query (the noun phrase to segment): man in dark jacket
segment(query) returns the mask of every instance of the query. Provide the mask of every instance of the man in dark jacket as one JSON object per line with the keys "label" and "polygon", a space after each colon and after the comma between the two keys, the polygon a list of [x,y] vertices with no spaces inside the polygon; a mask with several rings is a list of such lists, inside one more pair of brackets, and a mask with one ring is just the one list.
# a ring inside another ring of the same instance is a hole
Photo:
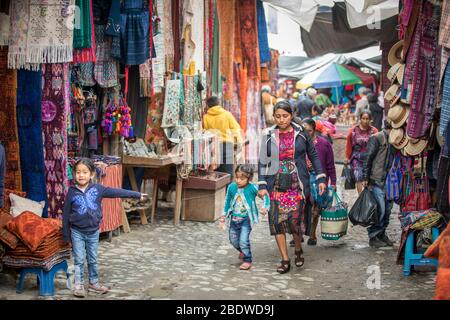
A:
{"label": "man in dark jacket", "polygon": [[3,146],[0,142],[0,208],[2,208],[4,204],[4,179],[6,171],[6,160],[5,151]]}
{"label": "man in dark jacket", "polygon": [[388,140],[391,127],[390,123],[385,122],[385,129],[375,134],[369,138],[367,157],[364,162],[363,171],[363,186],[369,188],[377,203],[378,223],[368,228],[369,244],[372,247],[393,246],[392,241],[387,237],[386,232],[393,204],[393,202],[386,200],[386,188],[385,186],[387,175],[392,165],[394,156],[394,150],[393,146],[389,144]]}
{"label": "man in dark jacket", "polygon": [[308,118],[312,118],[312,108],[315,104],[314,100],[317,95],[317,91],[313,88],[312,87],[307,89],[306,93],[306,97],[300,100],[296,107],[296,116],[297,116],[303,120],[304,119]]}

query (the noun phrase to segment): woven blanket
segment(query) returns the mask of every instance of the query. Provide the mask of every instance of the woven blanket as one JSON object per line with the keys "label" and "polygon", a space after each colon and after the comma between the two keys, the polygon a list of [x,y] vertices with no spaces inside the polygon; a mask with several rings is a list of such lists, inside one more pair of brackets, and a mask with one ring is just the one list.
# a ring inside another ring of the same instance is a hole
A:
{"label": "woven blanket", "polygon": [[24,244],[20,241],[14,250],[11,250],[7,253],[12,257],[21,258],[28,257],[46,259],[53,256],[57,253],[62,250],[67,250],[71,248],[71,245],[65,242],[63,238],[62,232],[58,232],[51,235],[45,238],[36,250],[33,252]]}
{"label": "woven blanket", "polygon": [[241,32],[242,48],[244,63],[244,65],[247,69],[249,78],[255,77],[260,78],[260,60],[259,55],[258,34],[258,30],[256,12],[256,0],[243,0],[238,3],[240,3],[240,16]]}
{"label": "woven blanket", "polygon": [[32,63],[56,63],[71,62],[73,58],[73,29],[71,26],[73,15],[69,9],[74,7],[75,0],[67,0],[63,1],[57,0],[30,0],[30,16],[28,26],[27,49],[27,62]]}
{"label": "woven blanket", "polygon": [[[26,192],[29,199],[40,202],[40,201],[47,200],[44,162],[42,130],[42,112],[41,110],[42,76],[41,72],[37,72],[24,70],[19,70],[17,75],[18,79],[17,98],[17,121],[19,138],[22,180],[22,190]],[[42,216],[47,218],[47,211],[46,207]]]}
{"label": "woven blanket", "polygon": [[16,116],[16,99],[17,77],[17,71],[7,69],[7,57],[8,47],[1,47],[0,50],[0,126],[0,141],[2,142],[5,149],[6,159],[6,171],[4,183],[5,189],[22,190],[20,167],[20,158],[19,145]]}
{"label": "woven blanket", "polygon": [[43,65],[43,81],[42,114],[44,145],[45,173],[46,178],[49,216],[55,218],[62,218],[64,198],[68,189],[67,166],[67,116],[70,102],[69,95],[69,72],[67,64],[53,64],[49,65]]}
{"label": "woven blanket", "polygon": [[92,45],[92,37],[91,12],[91,8],[90,4],[91,0],[76,0],[76,7],[80,9],[79,25],[76,25],[73,34],[73,49],[90,48]]}
{"label": "woven blanket", "polygon": [[[122,224],[122,199],[118,198],[113,199],[104,199],[102,202],[102,220],[100,226],[100,232],[106,232],[118,229]],[[99,183],[105,186],[113,188],[122,188],[122,165],[118,164],[111,166],[107,166],[105,170],[106,175],[100,179]]]}
{"label": "woven blanket", "polygon": [[146,131],[145,138],[145,142],[148,144],[152,143],[157,145],[160,140],[164,141],[165,139],[164,132],[161,127],[163,110],[164,106],[164,93],[157,93],[150,99],[148,111]]}
{"label": "woven blanket", "polygon": [[29,257],[14,257],[7,254],[3,258],[4,264],[10,267],[17,268],[42,268],[47,271],[48,271],[54,267],[57,264],[69,259],[70,259],[71,255],[71,249],[66,249],[58,252],[54,255],[46,259]]}
{"label": "woven blanket", "polygon": [[220,29],[220,72],[225,77],[226,87],[224,90],[224,100],[228,101],[232,100],[233,76],[234,41],[235,27],[235,22],[236,18],[235,13],[235,9],[236,1],[221,0],[217,0],[217,7]]}
{"label": "woven blanket", "polygon": [[91,30],[90,34],[91,38],[91,46],[86,48],[78,49],[74,49],[73,54],[73,62],[74,64],[81,63],[94,62],[94,64],[97,60],[96,55],[96,44],[94,19],[93,8],[93,4],[92,0],[90,0],[90,20]]}

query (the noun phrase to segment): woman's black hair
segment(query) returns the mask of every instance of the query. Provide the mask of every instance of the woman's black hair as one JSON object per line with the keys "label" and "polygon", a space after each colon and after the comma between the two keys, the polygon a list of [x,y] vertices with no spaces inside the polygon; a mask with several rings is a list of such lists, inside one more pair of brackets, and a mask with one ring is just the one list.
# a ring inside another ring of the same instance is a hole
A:
{"label": "woman's black hair", "polygon": [[370,120],[372,120],[372,114],[369,109],[364,109],[366,110],[361,111],[361,113],[359,118],[362,119],[362,117],[365,113],[366,114],[368,115]]}
{"label": "woman's black hair", "polygon": [[289,113],[294,116],[295,115],[294,112],[292,105],[286,100],[282,100],[282,101],[277,102],[274,107],[274,115],[276,111],[280,109],[285,111]]}
{"label": "woman's black hair", "polygon": [[316,128],[316,122],[311,118],[306,118],[302,120],[302,124],[307,124],[312,127],[315,132]]}
{"label": "woman's black hair", "polygon": [[90,159],[86,158],[82,158],[75,163],[74,167],[74,171],[76,171],[77,167],[81,164],[86,166],[89,170],[91,173],[91,174],[96,172],[94,164]]}
{"label": "woman's black hair", "polygon": [[321,115],[325,109],[325,107],[321,105],[318,105],[314,104],[312,108],[313,111],[317,112],[318,115]]}
{"label": "woman's black hair", "polygon": [[243,173],[247,176],[249,180],[252,180],[253,178],[253,167],[247,164],[238,164],[235,170],[235,174],[239,173],[237,172],[241,172]]}

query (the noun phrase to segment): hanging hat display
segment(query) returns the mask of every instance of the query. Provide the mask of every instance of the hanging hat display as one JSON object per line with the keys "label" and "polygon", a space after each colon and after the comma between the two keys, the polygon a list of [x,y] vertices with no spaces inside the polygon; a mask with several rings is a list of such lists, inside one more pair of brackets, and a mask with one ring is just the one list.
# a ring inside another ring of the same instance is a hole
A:
{"label": "hanging hat display", "polygon": [[387,91],[384,96],[385,99],[387,100],[390,107],[394,106],[397,103],[401,96],[401,87],[397,84],[393,84]]}
{"label": "hanging hat display", "polygon": [[390,65],[390,66],[394,66],[396,63],[401,62],[402,62],[403,58],[403,52],[404,44],[404,40],[401,40],[392,46],[388,54],[388,61]]}
{"label": "hanging hat display", "polygon": [[392,84],[396,81],[400,84],[404,83],[403,82],[404,69],[405,65],[399,62],[390,68],[387,74],[388,79],[391,81],[391,85]]}
{"label": "hanging hat display", "polygon": [[423,152],[427,145],[427,140],[418,139],[414,139],[410,137],[407,136],[409,141],[408,142],[404,149],[406,154],[410,156],[416,156]]}
{"label": "hanging hat display", "polygon": [[396,129],[392,129],[389,135],[389,143],[393,145],[394,147],[395,148],[399,150],[404,148],[408,143],[408,139],[403,128],[400,128]]}
{"label": "hanging hat display", "polygon": [[403,126],[407,119],[409,115],[409,108],[399,104],[397,104],[389,109],[388,114],[388,118],[393,128],[399,128]]}

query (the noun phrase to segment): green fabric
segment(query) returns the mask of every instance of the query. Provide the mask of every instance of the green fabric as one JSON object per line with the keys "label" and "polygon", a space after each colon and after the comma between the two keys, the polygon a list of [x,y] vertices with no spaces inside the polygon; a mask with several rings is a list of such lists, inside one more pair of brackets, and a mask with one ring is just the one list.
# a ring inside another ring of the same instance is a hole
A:
{"label": "green fabric", "polygon": [[332,105],[332,103],[330,99],[327,95],[323,94],[320,94],[316,96],[315,101],[316,105],[321,105],[327,107]]}
{"label": "green fabric", "polygon": [[74,49],[91,48],[92,44],[92,31],[90,5],[90,0],[76,0],[76,6],[80,9],[79,28],[75,25],[73,41],[73,45]]}
{"label": "green fabric", "polygon": [[341,201],[337,194],[333,190],[333,196],[337,204],[322,210],[321,215],[321,235],[323,239],[328,240],[337,240],[343,236],[347,234],[348,220],[348,214],[347,205]]}
{"label": "green fabric", "polygon": [[342,85],[357,84],[362,83],[361,79],[355,74],[341,65],[337,64],[335,64],[336,69],[339,75],[342,82]]}
{"label": "green fabric", "polygon": [[220,96],[222,92],[222,87],[220,73],[220,31],[217,8],[216,10],[214,19],[213,36],[213,41],[212,64],[212,80],[211,78],[212,87],[211,85],[213,95]]}

